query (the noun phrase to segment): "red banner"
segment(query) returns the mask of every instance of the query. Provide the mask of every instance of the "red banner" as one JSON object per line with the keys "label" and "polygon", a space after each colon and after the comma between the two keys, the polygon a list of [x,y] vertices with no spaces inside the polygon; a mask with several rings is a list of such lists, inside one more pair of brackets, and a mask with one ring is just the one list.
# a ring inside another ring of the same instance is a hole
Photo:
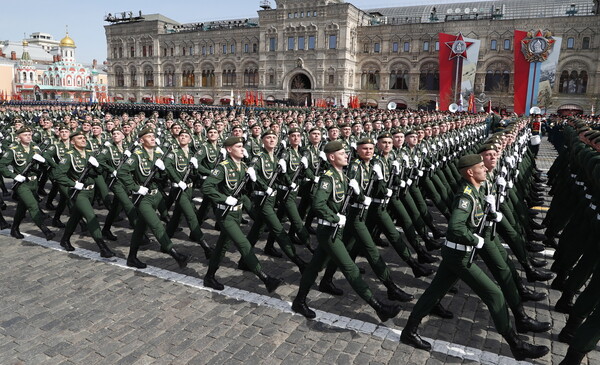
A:
{"label": "red banner", "polygon": [[451,59],[452,51],[446,44],[448,42],[452,42],[456,40],[456,35],[442,33],[438,33],[439,41],[439,50],[438,54],[439,68],[439,87],[440,97],[439,108],[444,111],[448,110],[449,104],[456,101],[451,101],[452,97],[452,92],[455,70],[456,58]]}
{"label": "red banner", "polygon": [[528,82],[529,77],[530,63],[525,58],[521,50],[522,45],[522,41],[527,35],[526,31],[515,30],[514,33],[514,106],[514,112],[518,114],[524,114],[525,112],[527,100]]}

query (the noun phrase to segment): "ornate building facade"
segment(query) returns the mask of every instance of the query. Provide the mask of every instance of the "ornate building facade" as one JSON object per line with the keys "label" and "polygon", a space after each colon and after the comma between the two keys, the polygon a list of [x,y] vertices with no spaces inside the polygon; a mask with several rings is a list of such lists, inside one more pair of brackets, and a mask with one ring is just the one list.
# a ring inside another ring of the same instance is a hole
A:
{"label": "ornate building facade", "polygon": [[567,2],[556,0],[505,0],[416,6],[363,10],[341,0],[277,0],[275,9],[263,0],[257,17],[227,21],[181,24],[160,14],[106,18],[111,24],[105,26],[108,51],[110,96],[117,100],[141,102],[159,98],[177,102],[189,100],[219,103],[251,90],[259,91],[266,100],[285,100],[298,105],[310,104],[316,99],[326,99],[330,104],[347,105],[350,97],[357,96],[365,104],[386,108],[393,101],[398,107],[420,108],[433,107],[438,93],[438,54],[439,48],[438,33],[459,34],[481,41],[474,88],[481,104],[490,99],[494,108],[512,111],[514,83],[523,82],[514,78],[514,30],[546,30],[563,39],[553,92],[539,103],[550,112],[579,111],[589,113],[594,105],[597,111],[600,95],[600,19],[597,0],[578,0]]}

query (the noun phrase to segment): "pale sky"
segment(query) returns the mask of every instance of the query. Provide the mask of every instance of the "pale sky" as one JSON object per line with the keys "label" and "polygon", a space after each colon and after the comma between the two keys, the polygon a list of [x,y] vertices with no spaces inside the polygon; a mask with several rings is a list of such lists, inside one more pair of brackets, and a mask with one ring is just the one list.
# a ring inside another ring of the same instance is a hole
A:
{"label": "pale sky", "polygon": [[[24,37],[29,38],[30,34],[36,32],[50,33],[57,41],[64,37],[67,24],[69,33],[77,45],[76,57],[79,62],[89,63],[96,58],[100,64],[106,59],[106,41],[104,25],[109,24],[104,21],[105,15],[109,13],[115,14],[125,11],[132,11],[135,15],[141,10],[143,14],[159,13],[181,23],[200,22],[215,20],[257,17],[260,0],[228,0],[218,1],[196,0],[171,0],[167,1],[145,0],[129,0],[125,1],[109,0],[92,1],[56,0],[52,1],[44,0],[11,0],[2,2],[2,19],[0,23],[0,40],[21,41]],[[412,5],[422,5],[424,1],[414,0],[347,0],[360,9],[366,9]],[[434,4],[464,2],[455,0],[435,0]],[[271,0],[271,4],[275,8],[275,1]]]}

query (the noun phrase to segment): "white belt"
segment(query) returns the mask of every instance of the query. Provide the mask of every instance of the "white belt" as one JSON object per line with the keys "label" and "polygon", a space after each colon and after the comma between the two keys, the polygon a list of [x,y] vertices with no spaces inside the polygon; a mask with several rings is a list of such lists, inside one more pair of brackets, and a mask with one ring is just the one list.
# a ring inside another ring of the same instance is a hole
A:
{"label": "white belt", "polygon": [[470,252],[473,250],[473,246],[470,246],[454,243],[447,240],[446,240],[444,244],[447,247],[460,251]]}
{"label": "white belt", "polygon": [[589,207],[594,210],[596,210],[596,205],[592,203],[590,203]]}
{"label": "white belt", "polygon": [[[185,185],[189,188],[192,188],[193,187],[193,183],[188,183]],[[172,186],[173,188],[177,188],[180,186],[177,184],[173,183]]]}
{"label": "white belt", "polygon": [[[281,185],[276,185],[277,188],[284,191],[290,190],[291,189],[287,186]],[[298,186],[291,190],[293,191],[297,191],[298,190]]]}
{"label": "white belt", "polygon": [[[256,196],[262,196],[266,195],[266,192],[264,191],[255,191],[252,193]],[[274,189],[270,196],[275,196],[277,191],[278,190]]]}
{"label": "white belt", "polygon": [[208,176],[208,175],[205,176],[203,175],[201,176],[200,177],[201,180],[206,180]]}
{"label": "white belt", "polygon": [[572,174],[570,175],[572,179],[573,177],[574,179],[578,176],[576,174]]}
{"label": "white belt", "polygon": [[389,198],[380,199],[376,198],[373,198],[372,201],[372,203],[381,204],[383,203],[386,204],[389,202]]}
{"label": "white belt", "polygon": [[32,175],[34,176],[30,176],[26,178],[30,181],[34,181],[38,179],[38,176],[36,175]]}
{"label": "white belt", "polygon": [[333,227],[337,226],[337,223],[333,223],[323,219],[319,219],[318,218],[317,223],[324,226],[333,226]]}
{"label": "white belt", "polygon": [[360,203],[354,203],[350,205],[350,207],[355,208],[361,209],[363,207],[367,208],[367,207]]}
{"label": "white belt", "polygon": [[225,210],[229,207],[230,207],[230,211],[237,211],[242,209],[243,205],[244,204],[239,204],[234,206],[230,206],[222,204],[218,204],[216,205],[218,209]]}
{"label": "white belt", "polygon": [[81,190],[90,190],[94,189],[95,185],[93,184],[86,186]]}
{"label": "white belt", "polygon": [[586,199],[591,200],[592,199],[592,195],[590,194],[586,194],[585,197]]}
{"label": "white belt", "polygon": [[158,189],[152,189],[151,191],[150,189],[147,195],[152,196],[152,195],[156,195],[158,193]]}
{"label": "white belt", "polygon": [[579,186],[583,186],[584,184],[585,183],[581,181],[577,181],[576,179],[575,184]]}

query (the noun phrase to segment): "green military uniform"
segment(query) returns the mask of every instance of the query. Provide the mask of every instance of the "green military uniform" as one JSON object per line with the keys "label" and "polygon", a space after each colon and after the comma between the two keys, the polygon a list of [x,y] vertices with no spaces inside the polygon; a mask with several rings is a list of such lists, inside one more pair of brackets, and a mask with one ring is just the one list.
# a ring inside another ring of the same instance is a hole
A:
{"label": "green military uniform", "polygon": [[[57,141],[50,146],[46,150],[43,155],[50,167],[49,178],[52,182],[55,182],[57,178],[57,169],[60,161],[71,147],[70,142],[66,142],[61,141]],[[56,196],[56,194],[60,193],[59,202],[55,209],[55,213],[52,225],[58,228],[64,228],[65,226],[60,221],[60,217],[64,211],[64,210],[70,202],[68,198],[68,188],[58,183],[53,185],[52,188],[48,195],[46,206],[49,207]]]}
{"label": "green military uniform", "polygon": [[[201,187],[211,172],[223,158],[220,153],[217,143],[212,143],[207,141],[202,144],[194,155],[198,162],[198,168],[196,172],[198,181],[197,185]],[[202,204],[198,209],[197,214],[199,222],[203,222],[208,215],[211,204],[211,200],[207,196],[203,196]]]}

